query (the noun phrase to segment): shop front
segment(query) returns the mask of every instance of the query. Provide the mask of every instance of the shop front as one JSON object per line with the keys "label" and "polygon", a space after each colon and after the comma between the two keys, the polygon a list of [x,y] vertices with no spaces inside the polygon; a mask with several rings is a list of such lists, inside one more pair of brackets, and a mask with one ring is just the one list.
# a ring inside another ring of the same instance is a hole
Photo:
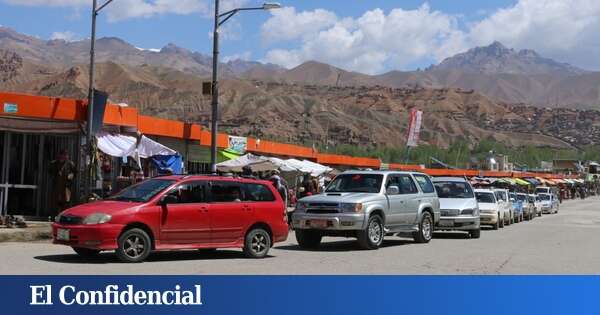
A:
{"label": "shop front", "polygon": [[[0,117],[0,142],[2,149],[0,157],[0,215],[19,215],[29,218],[46,218],[55,216],[61,208],[79,198],[78,182],[80,171],[73,169],[69,180],[59,181],[57,174],[56,161],[60,153],[68,158],[75,165],[79,165],[79,144],[80,138],[79,125],[75,122],[64,122],[14,118],[15,117]],[[59,200],[65,191],[60,189],[68,189],[68,200]]]}

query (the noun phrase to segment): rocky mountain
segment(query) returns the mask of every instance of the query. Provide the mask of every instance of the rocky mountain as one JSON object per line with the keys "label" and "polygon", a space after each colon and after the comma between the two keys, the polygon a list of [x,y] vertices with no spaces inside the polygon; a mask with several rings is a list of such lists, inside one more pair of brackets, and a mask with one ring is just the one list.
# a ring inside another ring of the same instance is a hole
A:
{"label": "rocky mountain", "polygon": [[[404,145],[409,112],[411,108],[423,109],[425,113],[422,142],[444,147],[456,140],[465,140],[473,144],[486,137],[514,146],[531,145],[564,148],[582,144],[600,143],[600,112],[570,110],[565,113],[549,109],[531,110],[524,106],[512,107],[492,100],[471,90],[452,89],[410,88],[335,86],[278,82],[231,78],[222,81],[221,114],[224,130],[236,134],[295,143],[330,145],[346,144],[367,147]],[[97,64],[97,87],[108,92],[112,102],[131,104],[145,114],[197,123],[208,126],[210,119],[210,98],[201,94],[199,87],[207,78],[168,68],[148,65],[130,66],[109,62]],[[10,78],[0,82],[0,90],[62,97],[85,98],[87,86],[87,66],[77,66],[64,70],[52,70],[21,62],[18,55],[3,53],[0,65],[10,64],[2,74],[9,73]]]}
{"label": "rocky mountain", "polygon": [[461,71],[469,73],[476,73],[490,75],[504,74],[525,75],[538,75],[551,74],[563,76],[567,75],[580,75],[588,72],[565,63],[560,63],[548,58],[544,58],[532,50],[523,50],[517,51],[506,47],[501,43],[497,41],[486,47],[477,47],[444,60],[438,65],[432,66],[426,70],[433,72],[440,71]]}
{"label": "rocky mountain", "polygon": [[[171,43],[159,50],[138,48],[127,42],[115,37],[107,37],[96,40],[96,62],[113,62],[124,65],[133,66],[151,65],[165,67],[196,75],[209,75],[212,70],[212,57],[180,47]],[[47,64],[59,68],[68,68],[76,65],[89,64],[89,55],[90,43],[89,39],[70,42],[62,40],[44,40],[19,33],[9,28],[0,26],[0,49],[16,53],[30,62],[38,64]],[[237,76],[253,68],[264,67],[270,71],[279,69],[276,65],[240,60],[239,59],[220,64],[221,74],[225,76]]]}

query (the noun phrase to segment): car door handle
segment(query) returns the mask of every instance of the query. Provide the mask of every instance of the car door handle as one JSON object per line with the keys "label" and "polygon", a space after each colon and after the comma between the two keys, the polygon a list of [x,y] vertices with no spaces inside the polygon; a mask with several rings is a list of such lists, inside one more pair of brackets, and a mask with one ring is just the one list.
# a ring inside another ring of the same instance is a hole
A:
{"label": "car door handle", "polygon": [[203,212],[207,213],[208,212],[208,208],[206,207],[202,207],[198,210],[201,212]]}

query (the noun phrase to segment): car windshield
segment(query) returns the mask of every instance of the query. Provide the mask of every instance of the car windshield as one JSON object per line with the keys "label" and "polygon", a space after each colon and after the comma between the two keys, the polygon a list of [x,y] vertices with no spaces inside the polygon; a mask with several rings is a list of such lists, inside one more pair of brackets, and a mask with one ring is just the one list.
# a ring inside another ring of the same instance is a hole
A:
{"label": "car windshield", "polygon": [[545,194],[541,194],[538,196],[540,199],[541,200],[546,201],[550,200],[550,195]]}
{"label": "car windshield", "polygon": [[504,192],[500,191],[496,191],[495,194],[498,200],[505,201],[507,201],[506,196],[506,194]]}
{"label": "car windshield", "polygon": [[521,201],[526,201],[526,196],[521,194],[518,194],[517,197],[518,200]]}
{"label": "car windshield", "polygon": [[171,185],[176,182],[174,180],[154,179],[150,179],[129,187],[114,195],[108,198],[110,200],[122,201],[137,202],[146,202]]}
{"label": "car windshield", "polygon": [[434,184],[436,188],[439,198],[450,198],[463,199],[474,198],[473,192],[470,186],[465,182],[459,182],[446,181],[442,182],[435,182]]}
{"label": "car windshield", "polygon": [[495,203],[496,201],[493,193],[483,192],[475,192],[476,197],[478,202],[481,203]]}
{"label": "car windshield", "polygon": [[383,180],[383,175],[379,174],[341,174],[336,177],[327,187],[326,192],[330,193],[335,192],[352,192],[375,193],[380,193]]}

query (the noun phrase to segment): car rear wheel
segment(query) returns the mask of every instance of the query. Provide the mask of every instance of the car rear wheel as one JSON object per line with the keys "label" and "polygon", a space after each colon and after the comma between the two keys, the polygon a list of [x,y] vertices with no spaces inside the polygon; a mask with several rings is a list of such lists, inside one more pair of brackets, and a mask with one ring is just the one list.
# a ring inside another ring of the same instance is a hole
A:
{"label": "car rear wheel", "polygon": [[384,230],[383,219],[378,215],[373,215],[369,217],[366,229],[359,232],[358,235],[358,242],[361,248],[369,250],[373,250],[379,248],[383,242],[384,236]]}
{"label": "car rear wheel", "polygon": [[419,225],[419,231],[413,233],[413,238],[416,243],[428,243],[432,239],[433,233],[433,218],[429,212],[424,212],[422,216],[421,221]]}
{"label": "car rear wheel", "polygon": [[322,239],[322,235],[319,231],[309,230],[296,230],[295,233],[297,242],[301,248],[306,249],[314,249],[318,248],[320,244]]}
{"label": "car rear wheel", "polygon": [[475,229],[477,230],[473,230],[469,231],[470,238],[474,239],[478,239],[480,238],[481,230],[479,229]]}
{"label": "car rear wheel", "polygon": [[80,256],[84,258],[94,258],[98,256],[100,252],[100,250],[96,250],[92,249],[77,247],[72,247],[75,252]]}
{"label": "car rear wheel", "polygon": [[262,258],[266,257],[271,246],[271,238],[269,233],[265,229],[261,228],[255,228],[246,235],[244,250],[245,255],[250,258]]}
{"label": "car rear wheel", "polygon": [[131,263],[138,263],[144,261],[150,254],[152,247],[151,240],[147,232],[138,228],[134,228],[126,231],[118,238],[118,247],[116,251],[117,256],[122,262]]}

